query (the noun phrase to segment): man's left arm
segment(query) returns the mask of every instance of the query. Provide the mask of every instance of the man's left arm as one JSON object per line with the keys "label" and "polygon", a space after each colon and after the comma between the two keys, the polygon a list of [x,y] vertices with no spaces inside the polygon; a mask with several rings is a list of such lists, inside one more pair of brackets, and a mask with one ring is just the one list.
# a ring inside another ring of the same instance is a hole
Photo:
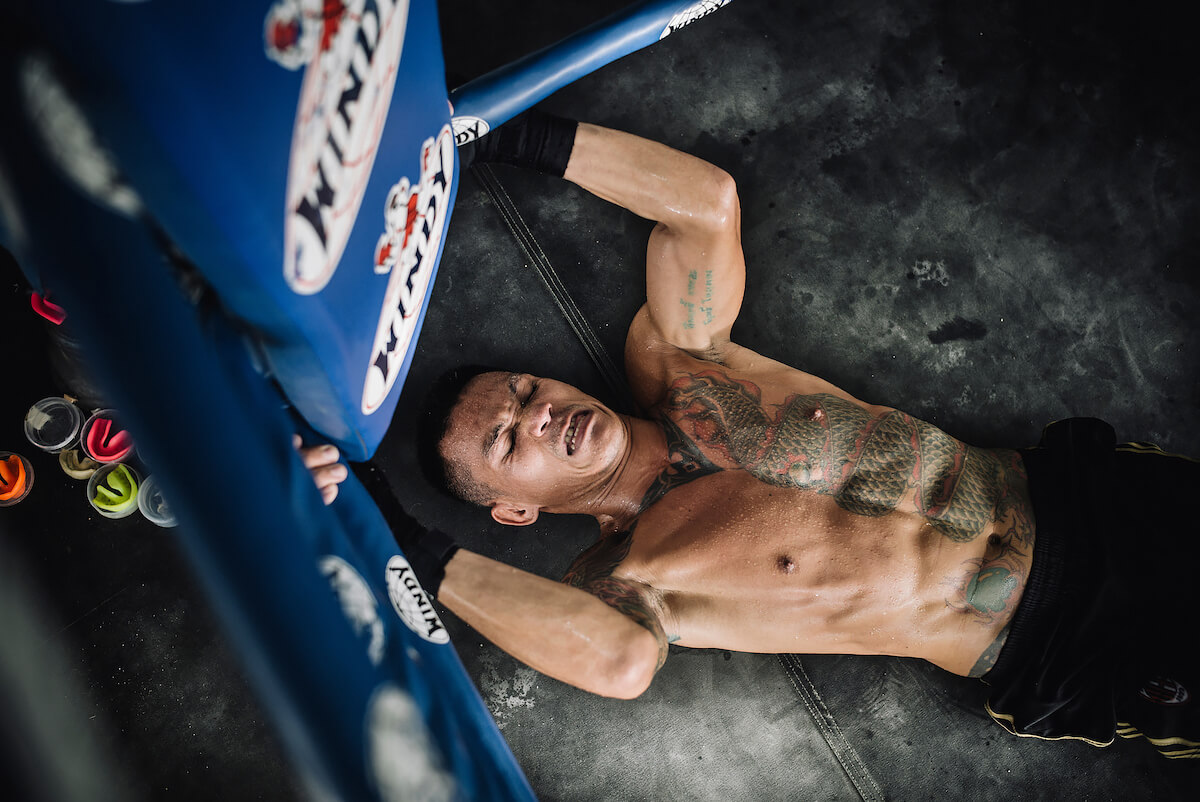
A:
{"label": "man's left arm", "polygon": [[640,342],[663,341],[696,354],[715,356],[728,341],[730,329],[739,311],[744,291],[745,267],[740,241],[740,209],[735,182],[727,172],[705,161],[652,140],[587,123],[577,123],[533,109],[478,140],[460,148],[461,163],[500,162],[563,177],[599,197],[657,223],[648,243],[646,271],[647,303],[634,321],[630,338]]}
{"label": "man's left arm", "polygon": [[745,263],[740,241],[740,209],[735,182],[727,172],[705,161],[659,143],[638,136],[580,122],[564,177],[594,194],[657,223],[648,242],[646,272],[647,303],[634,326],[649,325],[658,338],[693,353],[709,354],[725,345],[741,306],[745,283]]}

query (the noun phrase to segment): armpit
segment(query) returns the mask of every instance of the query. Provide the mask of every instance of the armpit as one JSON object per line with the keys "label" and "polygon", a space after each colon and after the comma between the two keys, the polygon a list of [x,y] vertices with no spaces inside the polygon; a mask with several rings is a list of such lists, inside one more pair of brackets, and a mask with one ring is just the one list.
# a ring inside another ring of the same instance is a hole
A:
{"label": "armpit", "polygon": [[700,360],[714,363],[723,367],[728,367],[725,358],[725,349],[715,344],[711,344],[703,349],[681,349],[694,358]]}
{"label": "armpit", "polygon": [[616,567],[623,561],[628,554],[632,543],[633,527],[629,530],[605,536],[582,553],[569,567],[562,581],[574,587],[584,588],[594,580],[611,576]]}

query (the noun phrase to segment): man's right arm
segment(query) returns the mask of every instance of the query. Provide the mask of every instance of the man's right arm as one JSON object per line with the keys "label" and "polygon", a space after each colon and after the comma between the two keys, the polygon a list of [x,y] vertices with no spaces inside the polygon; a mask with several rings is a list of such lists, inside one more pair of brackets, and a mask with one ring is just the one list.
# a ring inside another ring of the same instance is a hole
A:
{"label": "man's right arm", "polygon": [[667,638],[654,610],[645,601],[645,592],[634,583],[609,576],[601,585],[576,582],[569,584],[549,580],[461,548],[445,566],[445,575],[437,599],[495,645],[540,672],[593,693],[616,698],[635,698],[647,688],[666,655]]}
{"label": "man's right arm", "polygon": [[[447,537],[419,526],[390,495],[375,498],[423,586],[449,609],[499,647],[539,671],[596,694],[628,699],[642,694],[665,659],[668,643],[651,589],[611,575],[628,550],[630,534],[605,537],[575,561],[563,582],[555,582],[453,545]],[[328,505],[348,473],[335,447],[328,445],[303,447],[297,435],[293,442]],[[369,468],[360,470],[359,477],[369,489],[382,477]],[[431,551],[426,543],[433,535],[435,548]]]}
{"label": "man's right arm", "polygon": [[599,197],[657,223],[650,236],[646,256],[646,303],[632,322],[626,344],[626,366],[636,398],[643,403],[652,403],[661,382],[659,357],[680,349],[705,360],[724,361],[730,348],[729,333],[740,310],[745,288],[745,263],[740,241],[740,206],[734,181],[727,172],[705,161],[662,144],[635,135],[585,123],[577,123],[533,110],[460,149],[465,163],[497,161],[565,178]]}

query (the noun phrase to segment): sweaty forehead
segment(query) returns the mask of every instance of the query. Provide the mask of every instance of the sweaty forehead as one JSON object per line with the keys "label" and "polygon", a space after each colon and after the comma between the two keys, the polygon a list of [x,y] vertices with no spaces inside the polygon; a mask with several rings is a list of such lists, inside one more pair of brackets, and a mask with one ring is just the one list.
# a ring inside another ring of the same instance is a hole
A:
{"label": "sweaty forehead", "polygon": [[447,456],[468,456],[471,451],[479,453],[495,427],[502,411],[509,401],[514,374],[501,372],[489,372],[473,378],[464,388],[450,414],[442,447]]}
{"label": "sweaty forehead", "polygon": [[478,375],[470,379],[463,387],[459,394],[459,402],[483,396],[507,389],[510,379],[514,374],[497,371],[489,371]]}

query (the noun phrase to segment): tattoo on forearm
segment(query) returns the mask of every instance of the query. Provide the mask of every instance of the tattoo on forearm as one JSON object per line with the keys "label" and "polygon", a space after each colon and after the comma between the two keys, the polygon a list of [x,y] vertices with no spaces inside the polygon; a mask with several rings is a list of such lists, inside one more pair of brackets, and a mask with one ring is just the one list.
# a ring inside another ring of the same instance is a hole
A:
{"label": "tattoo on forearm", "polygon": [[638,588],[634,583],[612,576],[614,570],[628,554],[632,542],[633,528],[628,531],[604,537],[578,557],[570,567],[562,581],[571,586],[587,591],[649,631],[655,638],[658,645],[658,656],[655,671],[664,664],[671,639],[663,629],[660,619],[647,597],[646,592]]}
{"label": "tattoo on forearm", "polygon": [[780,404],[763,406],[760,389],[751,382],[732,379],[717,370],[682,377],[673,386],[666,401],[668,409],[682,411],[696,442],[718,449],[736,467],[743,468],[766,483],[809,489],[832,496],[842,508],[864,516],[884,516],[909,498],[937,530],[954,541],[968,541],[980,535],[996,514],[996,500],[1002,496],[1002,472],[997,458],[989,452],[970,448],[932,426],[896,410],[875,418],[860,406],[831,394],[791,395]]}

